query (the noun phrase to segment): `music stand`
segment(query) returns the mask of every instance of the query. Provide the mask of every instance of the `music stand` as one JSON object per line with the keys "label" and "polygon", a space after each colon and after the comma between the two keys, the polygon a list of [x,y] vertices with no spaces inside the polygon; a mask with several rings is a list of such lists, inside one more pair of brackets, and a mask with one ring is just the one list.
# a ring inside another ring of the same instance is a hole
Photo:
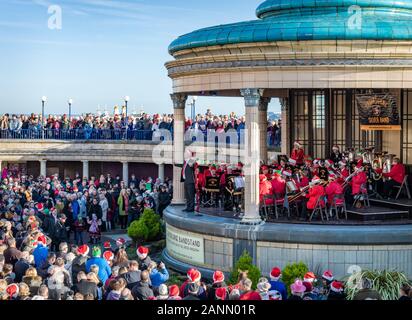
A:
{"label": "music stand", "polygon": [[206,193],[210,195],[210,199],[202,203],[205,207],[207,205],[211,206],[215,206],[217,203],[215,198],[217,194],[220,194],[219,182],[219,178],[217,177],[206,177],[206,181],[205,188]]}

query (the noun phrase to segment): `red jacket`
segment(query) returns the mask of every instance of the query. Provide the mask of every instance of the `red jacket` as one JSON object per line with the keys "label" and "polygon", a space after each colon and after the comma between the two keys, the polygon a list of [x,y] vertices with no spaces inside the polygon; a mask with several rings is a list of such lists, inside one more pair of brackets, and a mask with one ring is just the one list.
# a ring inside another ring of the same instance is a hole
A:
{"label": "red jacket", "polygon": [[[314,209],[319,198],[324,196],[325,195],[325,191],[324,187],[319,185],[315,185],[315,186],[309,189],[309,192],[306,197],[309,198],[307,205],[307,208],[311,210],[313,210]],[[321,200],[321,206],[323,207],[326,205],[325,204],[324,200]]]}
{"label": "red jacket", "polygon": [[[334,195],[339,195],[343,194],[343,189],[341,185],[337,181],[333,181],[326,187],[325,191],[328,198],[328,202],[331,206],[333,203],[333,198],[336,196]],[[337,202],[338,205],[341,205],[343,202],[343,200],[339,199]]]}
{"label": "red jacket", "polygon": [[363,171],[361,171],[361,172],[354,176],[352,180],[352,195],[355,195],[361,193],[361,186],[367,183],[367,176],[365,172]]}
{"label": "red jacket", "polygon": [[405,168],[403,164],[396,164],[396,165],[392,167],[390,172],[388,173],[383,173],[384,177],[388,177],[401,184],[402,184],[405,177]]}
{"label": "red jacket", "polygon": [[204,173],[199,173],[197,176],[197,187],[201,189],[205,187],[206,183],[206,181]]}
{"label": "red jacket", "polygon": [[305,176],[300,178],[300,183],[297,178],[293,178],[293,179],[295,182],[298,188],[301,189],[308,186],[309,184],[309,179]]}
{"label": "red jacket", "polygon": [[302,149],[297,149],[299,150],[293,149],[291,155],[291,159],[295,160],[298,165],[303,165],[304,163],[304,150]]}
{"label": "red jacket", "polygon": [[341,175],[343,175],[336,180],[338,181],[340,185],[343,185],[345,182],[346,178],[348,178],[350,174],[349,175],[349,171],[346,167],[345,169],[341,170]]}
{"label": "red jacket", "polygon": [[[260,203],[263,203],[263,200],[264,196],[273,194],[272,193],[272,183],[266,180],[261,182],[260,183],[259,187],[260,197]],[[273,200],[269,199],[267,199],[266,202],[267,205],[273,204]]]}
{"label": "red jacket", "polygon": [[239,300],[246,300],[251,301],[262,300],[260,294],[258,292],[254,291],[248,291],[240,296]]}
{"label": "red jacket", "polygon": [[279,197],[283,197],[286,192],[286,183],[284,179],[283,179],[279,176],[273,176],[275,177],[271,180],[272,188],[273,193]]}

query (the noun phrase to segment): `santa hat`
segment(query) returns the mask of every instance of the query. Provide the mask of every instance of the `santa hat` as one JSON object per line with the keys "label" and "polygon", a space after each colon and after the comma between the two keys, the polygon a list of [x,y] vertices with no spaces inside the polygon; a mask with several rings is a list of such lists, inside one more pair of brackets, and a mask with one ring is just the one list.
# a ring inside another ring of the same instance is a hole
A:
{"label": "santa hat", "polygon": [[217,300],[226,300],[227,292],[226,288],[222,287],[215,289],[215,295]]}
{"label": "santa hat", "polygon": [[297,163],[297,161],[291,158],[288,160],[289,164],[292,164],[290,165],[295,166]]}
{"label": "santa hat", "polygon": [[337,281],[333,281],[330,286],[331,291],[338,293],[343,292],[344,288],[343,289],[343,284],[341,282]]}
{"label": "santa hat", "polygon": [[19,286],[16,284],[14,283],[7,286],[6,291],[10,298],[11,299],[16,299],[19,293]]}
{"label": "santa hat", "polygon": [[121,247],[122,246],[126,243],[126,240],[123,238],[118,238],[116,241],[117,246]]}
{"label": "santa hat", "polygon": [[356,167],[359,168],[361,168],[363,165],[363,160],[361,159],[359,160],[358,161]]}
{"label": "santa hat", "polygon": [[267,179],[266,175],[260,174],[259,177],[260,182],[262,182],[266,180],[267,180]]}
{"label": "santa hat", "polygon": [[340,161],[338,162],[340,163],[338,163],[340,167],[345,167],[347,164],[348,163],[344,160]]}
{"label": "santa hat", "polygon": [[106,241],[106,243],[105,241],[103,245],[104,249],[111,249],[111,245],[109,241]]}
{"label": "santa hat", "polygon": [[201,280],[201,273],[196,269],[191,268],[187,273],[187,276],[190,282],[197,282]]}
{"label": "santa hat", "polygon": [[294,145],[300,147],[298,148],[302,147],[302,145],[299,141],[295,141],[294,144]]}
{"label": "santa hat", "polygon": [[89,252],[89,247],[86,245],[82,245],[78,247],[77,251],[78,255],[85,256],[87,256]]}
{"label": "santa hat", "polygon": [[313,288],[313,286],[311,282],[304,281],[303,284],[304,285],[306,289],[305,292],[312,292]]}
{"label": "santa hat", "polygon": [[112,261],[114,259],[114,255],[112,251],[108,250],[103,253],[103,258],[108,262]]}
{"label": "santa hat", "polygon": [[238,162],[237,167],[243,168],[244,166],[242,162]]}
{"label": "santa hat", "polygon": [[324,272],[322,276],[322,278],[328,281],[333,281],[334,279],[332,272],[329,270],[328,270]]}
{"label": "santa hat", "polygon": [[262,172],[263,171],[270,169],[267,167],[269,166],[264,165],[261,167]]}
{"label": "santa hat", "polygon": [[44,235],[40,235],[37,239],[37,241],[35,243],[36,245],[41,244],[44,246],[48,245],[47,244],[47,240],[45,236]]}
{"label": "santa hat", "polygon": [[282,173],[284,176],[291,177],[292,176],[292,172],[289,170],[283,170]]}
{"label": "santa hat", "polygon": [[305,281],[303,282],[307,282],[311,283],[315,281],[316,279],[316,277],[314,273],[312,272],[307,272],[304,276],[303,280]]}
{"label": "santa hat", "polygon": [[321,181],[321,180],[318,176],[314,176],[311,182],[313,183],[317,183]]}
{"label": "santa hat", "polygon": [[331,179],[336,179],[336,175],[332,173],[333,174],[329,174],[328,178]]}
{"label": "santa hat", "polygon": [[44,209],[44,205],[42,203],[38,203],[37,202],[36,207],[39,212],[42,212]]}
{"label": "santa hat", "polygon": [[281,275],[281,269],[277,267],[273,268],[270,274],[270,279],[274,281],[278,281],[280,279]]}
{"label": "santa hat", "polygon": [[325,162],[325,166],[332,166],[333,164],[334,163],[330,160],[328,158]]}
{"label": "santa hat", "polygon": [[334,150],[339,150],[340,149],[339,146],[335,145],[331,148]]}
{"label": "santa hat", "polygon": [[180,295],[180,291],[178,286],[177,285],[173,285],[169,287],[169,296],[172,297],[176,297]]}
{"label": "santa hat", "polygon": [[139,258],[139,259],[143,260],[144,259],[148,256],[149,250],[148,248],[141,246],[137,249],[137,254]]}
{"label": "santa hat", "polygon": [[224,276],[223,272],[219,271],[215,271],[213,275],[213,282],[216,283],[220,283],[224,281],[225,280],[225,276]]}

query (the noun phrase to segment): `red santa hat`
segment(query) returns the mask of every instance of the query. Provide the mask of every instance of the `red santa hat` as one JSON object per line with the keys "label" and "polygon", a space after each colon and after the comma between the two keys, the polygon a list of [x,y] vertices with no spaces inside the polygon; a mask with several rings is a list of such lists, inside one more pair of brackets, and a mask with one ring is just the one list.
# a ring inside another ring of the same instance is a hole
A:
{"label": "red santa hat", "polygon": [[356,166],[357,168],[361,168],[363,165],[363,160],[361,159],[359,159]]}
{"label": "red santa hat", "polygon": [[124,246],[124,245],[126,242],[127,241],[123,238],[118,238],[116,241],[117,246],[119,247]]}
{"label": "red santa hat", "polygon": [[329,173],[328,179],[332,180],[336,179],[336,175],[332,173],[330,175]]}
{"label": "red santa hat", "polygon": [[313,183],[317,183],[321,181],[321,180],[318,176],[314,176],[311,182]]}
{"label": "red santa hat", "polygon": [[226,300],[227,295],[227,291],[226,288],[222,287],[215,289],[215,295],[217,300]]}
{"label": "red santa hat", "polygon": [[13,283],[13,284],[8,285],[6,289],[7,294],[9,295],[10,299],[16,299],[19,293],[19,286],[17,284]]}
{"label": "red santa hat", "polygon": [[289,164],[292,164],[290,165],[295,166],[297,164],[296,160],[295,160],[291,158],[288,160]]}
{"label": "red santa hat", "polygon": [[37,202],[36,207],[39,212],[42,212],[44,209],[44,205],[42,203],[38,203]]}
{"label": "red santa hat", "polygon": [[340,167],[346,167],[347,163],[346,160],[340,160],[342,161],[338,161],[340,162],[338,163]]}
{"label": "red santa hat", "polygon": [[337,281],[333,281],[330,286],[331,291],[338,293],[343,292],[344,288],[343,289],[343,284],[341,282]]}
{"label": "red santa hat", "polygon": [[328,166],[326,167],[331,166],[333,165],[333,161],[332,161],[329,159],[328,158],[325,162],[325,166]]}
{"label": "red santa hat", "polygon": [[328,270],[324,272],[322,276],[322,278],[328,281],[332,281],[334,280],[333,273],[329,270]]}
{"label": "red santa hat", "polygon": [[105,241],[103,245],[104,249],[111,249],[111,246],[110,241]]}
{"label": "red santa hat", "polygon": [[294,144],[296,146],[300,148],[303,146],[299,141],[295,141]]}
{"label": "red santa hat", "polygon": [[149,250],[148,248],[141,246],[137,249],[137,254],[139,258],[139,259],[143,260],[144,259],[148,256]]}
{"label": "red santa hat", "polygon": [[213,275],[213,282],[216,283],[220,283],[224,281],[225,279],[224,273],[220,271],[215,271]]}
{"label": "red santa hat", "polygon": [[277,267],[273,268],[270,274],[270,279],[274,281],[278,281],[280,279],[281,275],[281,269]]}
{"label": "red santa hat", "polygon": [[242,162],[238,162],[237,167],[241,168],[245,167],[244,166]]}
{"label": "red santa hat", "polygon": [[77,252],[79,255],[83,256],[87,256],[89,252],[89,247],[86,245],[82,245],[78,247]]}
{"label": "red santa hat", "polygon": [[108,262],[112,261],[114,259],[114,255],[112,251],[108,250],[103,253],[103,258]]}
{"label": "red santa hat", "polygon": [[48,245],[47,244],[47,240],[45,236],[44,235],[40,235],[37,239],[37,244],[41,244],[40,243],[44,246]]}
{"label": "red santa hat", "polygon": [[268,166],[264,165],[261,167],[262,172],[263,171],[265,171],[269,169]]}
{"label": "red santa hat", "polygon": [[332,150],[340,150],[339,146],[335,145],[332,147]]}
{"label": "red santa hat", "polygon": [[201,280],[201,274],[197,269],[191,268],[187,273],[188,278],[190,282],[197,282]]}
{"label": "red santa hat", "polygon": [[177,285],[173,285],[169,287],[169,296],[172,297],[176,297],[180,295],[180,290],[178,286]]}
{"label": "red santa hat", "polygon": [[307,272],[304,276],[303,280],[305,281],[303,282],[307,282],[311,283],[315,281],[316,279],[316,277],[314,273],[312,272]]}

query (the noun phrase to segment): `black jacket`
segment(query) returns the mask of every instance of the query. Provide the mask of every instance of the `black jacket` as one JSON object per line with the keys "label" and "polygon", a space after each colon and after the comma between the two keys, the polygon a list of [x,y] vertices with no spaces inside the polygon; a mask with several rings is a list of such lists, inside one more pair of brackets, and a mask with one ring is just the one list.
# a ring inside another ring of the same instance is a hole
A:
{"label": "black jacket", "polygon": [[170,194],[167,192],[160,192],[158,196],[159,204],[159,206],[168,206],[170,203]]}
{"label": "black jacket", "polygon": [[49,215],[50,216],[46,216],[43,222],[42,228],[45,234],[49,236],[50,238],[54,238],[55,237],[56,229],[56,224],[55,220],[53,216]]}
{"label": "black jacket", "polygon": [[59,243],[64,242],[69,242],[69,237],[67,228],[66,224],[63,224],[59,221],[57,221],[56,226],[55,238]]}
{"label": "black jacket", "polygon": [[127,288],[131,290],[137,285],[137,283],[141,281],[141,271],[140,270],[136,271],[130,271],[120,276],[125,279],[127,283]]}
{"label": "black jacket", "polygon": [[99,204],[93,205],[95,204],[90,204],[88,208],[88,212],[87,212],[89,219],[92,219],[92,215],[93,213],[96,214],[97,218],[98,219],[102,219],[102,210],[100,205]]}
{"label": "black jacket", "polygon": [[19,283],[20,282],[22,281],[23,276],[25,276],[26,270],[31,267],[31,266],[27,260],[21,259],[20,260],[16,262],[14,269],[15,277],[15,282]]}
{"label": "black jacket", "polygon": [[84,280],[82,280],[73,286],[73,291],[76,293],[81,293],[82,295],[91,294],[92,294],[95,300],[97,297],[97,285],[93,282],[89,281],[82,279]]}
{"label": "black jacket", "polygon": [[153,297],[154,296],[154,292],[153,291],[150,287],[148,282],[139,282],[133,287],[132,292],[132,296],[137,300],[148,300],[149,297]]}
{"label": "black jacket", "polygon": [[190,294],[188,295],[181,300],[200,300],[200,299],[199,297],[195,295]]}
{"label": "black jacket", "polygon": [[72,265],[72,275],[73,283],[77,283],[77,276],[80,271],[82,271],[86,273],[86,264],[88,257],[80,256],[78,256],[73,260]]}
{"label": "black jacket", "polygon": [[138,264],[139,262],[139,270],[143,271],[147,270],[151,262],[151,259],[148,255],[145,259],[141,260],[139,258]]}

